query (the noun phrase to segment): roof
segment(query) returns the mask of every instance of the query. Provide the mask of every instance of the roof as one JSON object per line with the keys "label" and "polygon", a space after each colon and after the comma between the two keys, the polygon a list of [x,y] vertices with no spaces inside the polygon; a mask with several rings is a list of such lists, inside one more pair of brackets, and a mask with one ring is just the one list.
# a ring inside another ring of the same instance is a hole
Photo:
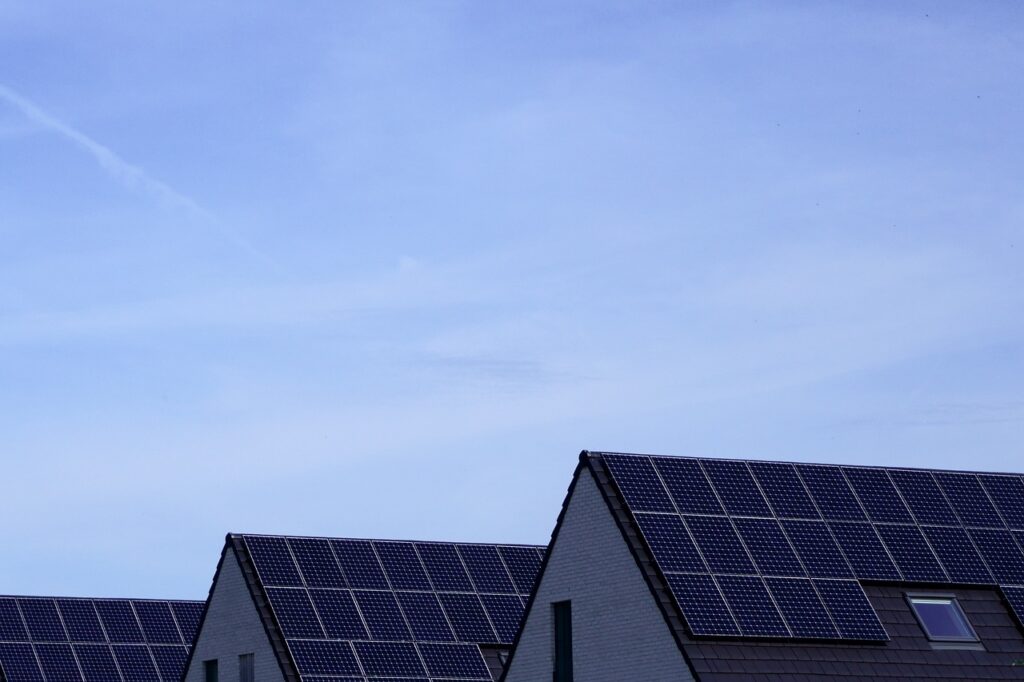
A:
{"label": "roof", "polygon": [[492,680],[488,655],[512,644],[543,558],[543,546],[510,545],[230,534],[226,542],[235,552],[285,676],[289,680],[334,675],[337,682],[382,677],[437,679]]}
{"label": "roof", "polygon": [[199,601],[2,596],[0,600],[0,678],[10,682],[113,682],[177,682],[181,677],[203,606]]}

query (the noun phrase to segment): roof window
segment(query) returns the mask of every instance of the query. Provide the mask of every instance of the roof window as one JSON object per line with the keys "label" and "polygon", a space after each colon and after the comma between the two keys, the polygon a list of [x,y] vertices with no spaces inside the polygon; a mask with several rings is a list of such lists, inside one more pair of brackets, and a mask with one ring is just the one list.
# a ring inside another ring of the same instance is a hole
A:
{"label": "roof window", "polygon": [[951,596],[937,595],[907,595],[908,601],[923,630],[932,642],[978,642],[978,637],[955,598]]}

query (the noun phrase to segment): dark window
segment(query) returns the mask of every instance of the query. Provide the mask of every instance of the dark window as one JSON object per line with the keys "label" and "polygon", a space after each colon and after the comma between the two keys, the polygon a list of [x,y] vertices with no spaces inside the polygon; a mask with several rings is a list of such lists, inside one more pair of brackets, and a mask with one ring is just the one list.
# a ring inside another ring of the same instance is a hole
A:
{"label": "dark window", "polygon": [[943,596],[920,596],[908,595],[908,600],[921,626],[930,640],[940,642],[976,642],[978,638],[955,598]]}
{"label": "dark window", "polygon": [[205,682],[218,682],[218,661],[215,659],[209,660],[203,662],[204,674],[204,678]]}
{"label": "dark window", "polygon": [[553,682],[572,682],[573,678],[571,601],[553,603],[555,647],[554,664]]}
{"label": "dark window", "polygon": [[254,665],[254,653],[248,653],[239,655],[239,682],[255,682]]}

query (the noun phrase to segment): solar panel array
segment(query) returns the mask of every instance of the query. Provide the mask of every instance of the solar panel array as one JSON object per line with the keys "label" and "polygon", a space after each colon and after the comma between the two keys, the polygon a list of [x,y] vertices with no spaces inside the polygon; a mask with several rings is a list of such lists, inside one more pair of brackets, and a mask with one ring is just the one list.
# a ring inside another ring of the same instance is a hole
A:
{"label": "solar panel array", "polygon": [[999,586],[1008,604],[1024,625],[1024,478],[1012,475],[610,454],[600,455],[632,513],[693,635],[879,641],[889,639],[859,581]]}
{"label": "solar panel array", "polygon": [[0,597],[0,668],[5,682],[178,682],[182,675],[188,652],[194,638],[204,602],[140,600],[22,597]]}
{"label": "solar panel array", "polygon": [[544,555],[542,547],[244,535],[243,539],[302,679],[360,680],[381,678],[413,680],[491,680],[480,644],[512,644]]}

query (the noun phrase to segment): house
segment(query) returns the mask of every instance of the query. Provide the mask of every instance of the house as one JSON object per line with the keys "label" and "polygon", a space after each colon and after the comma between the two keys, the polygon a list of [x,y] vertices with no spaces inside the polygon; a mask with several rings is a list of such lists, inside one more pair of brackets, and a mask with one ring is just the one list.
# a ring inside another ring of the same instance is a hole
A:
{"label": "house", "polygon": [[503,679],[507,682],[539,682],[802,680],[1024,679],[1024,481],[1019,475],[645,456],[584,451],[575,473]]}
{"label": "house", "polygon": [[337,682],[384,678],[415,680],[496,680],[514,638],[543,557],[543,547],[529,546],[228,534],[184,677],[187,682],[316,680]]}
{"label": "house", "polygon": [[0,596],[0,680],[8,682],[174,682],[180,680],[188,652],[198,624],[203,604],[197,601],[177,601]]}

